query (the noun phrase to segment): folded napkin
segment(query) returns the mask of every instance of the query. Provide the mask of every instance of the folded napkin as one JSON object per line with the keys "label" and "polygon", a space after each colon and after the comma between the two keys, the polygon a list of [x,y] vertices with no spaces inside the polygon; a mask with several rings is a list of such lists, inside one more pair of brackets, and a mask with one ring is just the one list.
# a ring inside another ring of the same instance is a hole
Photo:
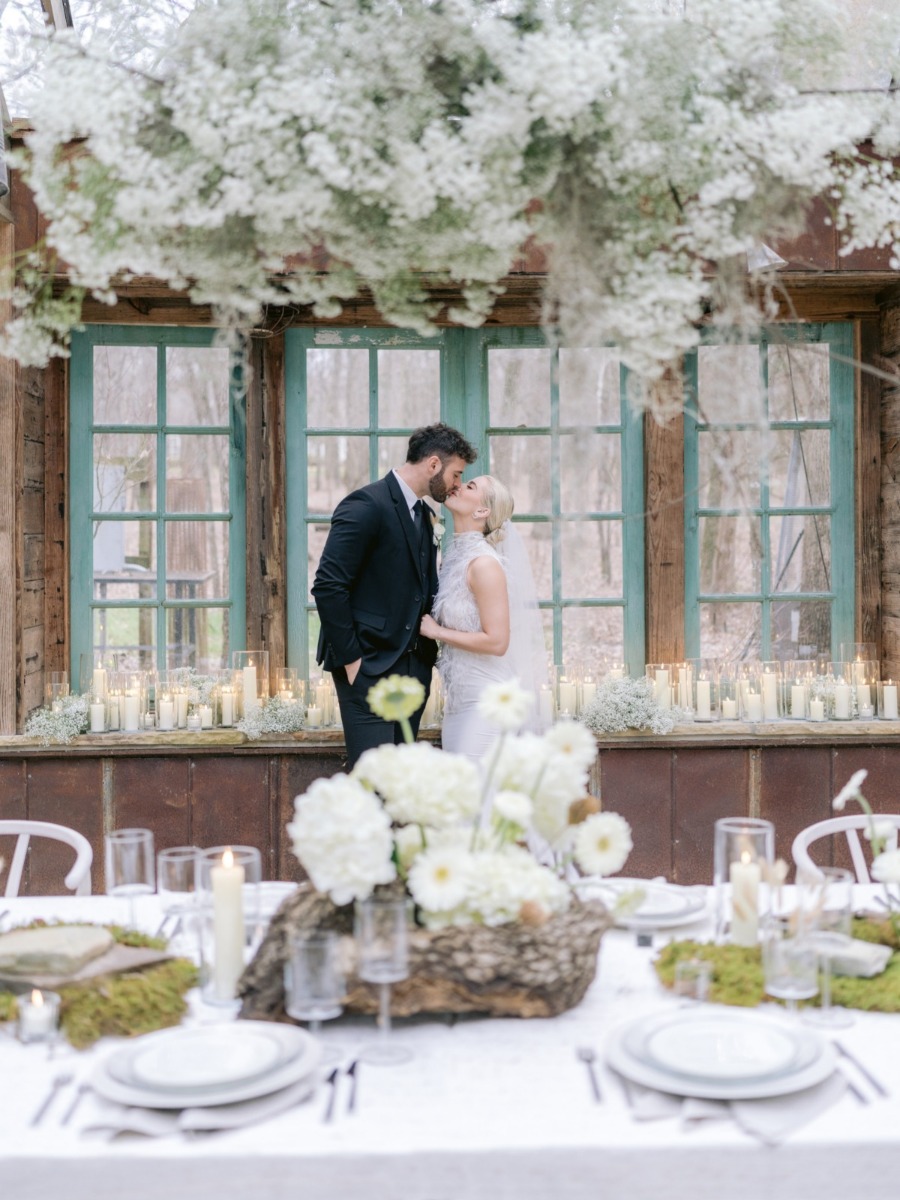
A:
{"label": "folded napkin", "polygon": [[108,1141],[121,1134],[139,1134],[151,1137],[168,1136],[179,1133],[213,1132],[239,1129],[278,1116],[311,1097],[316,1090],[317,1078],[313,1075],[272,1094],[236,1103],[206,1107],[191,1107],[178,1111],[150,1109],[126,1106],[103,1100],[98,1102],[102,1107],[82,1128],[82,1133],[101,1133]]}
{"label": "folded napkin", "polygon": [[837,975],[870,978],[884,971],[893,953],[892,947],[857,939],[848,939],[844,945],[828,954],[833,973]]}
{"label": "folded napkin", "polygon": [[632,1115],[637,1120],[651,1120],[678,1117],[685,1128],[705,1120],[731,1118],[747,1133],[770,1145],[776,1145],[790,1134],[808,1123],[841,1099],[847,1087],[846,1078],[836,1070],[827,1079],[811,1088],[781,1096],[727,1101],[678,1096],[629,1083],[628,1092],[632,1100]]}

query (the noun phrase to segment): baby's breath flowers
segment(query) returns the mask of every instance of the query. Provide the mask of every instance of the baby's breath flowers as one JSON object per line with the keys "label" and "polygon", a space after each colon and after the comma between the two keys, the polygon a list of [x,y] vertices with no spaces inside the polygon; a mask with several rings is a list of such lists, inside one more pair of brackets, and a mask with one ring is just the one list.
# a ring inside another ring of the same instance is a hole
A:
{"label": "baby's breath flowers", "polygon": [[243,733],[251,740],[258,740],[261,736],[296,732],[304,727],[305,721],[302,706],[283,700],[277,696],[269,698],[264,705],[260,705],[244,716],[237,723],[236,728]]}
{"label": "baby's breath flowers", "polygon": [[623,732],[629,729],[646,729],[657,734],[668,734],[682,715],[682,710],[676,708],[665,710],[660,707],[656,699],[654,682],[645,677],[634,679],[628,677],[620,679],[606,679],[599,684],[594,699],[579,716],[579,720],[589,729],[598,734]]}
{"label": "baby's breath flowers", "polygon": [[58,708],[43,707],[29,717],[24,728],[25,735],[39,738],[43,745],[58,744],[69,744],[76,736],[87,732],[89,724],[89,696],[76,694],[63,697],[56,702]]}

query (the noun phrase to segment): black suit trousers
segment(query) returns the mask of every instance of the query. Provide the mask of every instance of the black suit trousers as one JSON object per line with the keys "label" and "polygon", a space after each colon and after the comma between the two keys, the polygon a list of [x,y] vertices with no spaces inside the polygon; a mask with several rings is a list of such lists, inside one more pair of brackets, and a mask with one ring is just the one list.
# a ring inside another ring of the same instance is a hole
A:
{"label": "black suit trousers", "polygon": [[[371,711],[367,700],[368,692],[384,675],[367,674],[364,661],[351,685],[344,667],[336,667],[332,672],[341,713],[347,752],[347,770],[351,770],[364,751],[382,744],[400,744],[404,739],[400,722],[386,721]],[[387,674],[411,675],[424,685],[426,702],[430,689],[432,667],[411,651],[402,655]],[[413,736],[417,736],[425,701],[410,719]]]}

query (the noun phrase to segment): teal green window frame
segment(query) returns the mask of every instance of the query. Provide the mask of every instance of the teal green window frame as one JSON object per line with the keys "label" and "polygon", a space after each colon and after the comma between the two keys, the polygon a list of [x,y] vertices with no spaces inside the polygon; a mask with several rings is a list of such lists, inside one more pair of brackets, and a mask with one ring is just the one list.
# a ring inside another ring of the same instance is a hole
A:
{"label": "teal green window frame", "polygon": [[[768,346],[795,343],[820,343],[829,346],[829,416],[827,420],[771,421],[772,430],[827,429],[830,435],[830,502],[829,506],[771,507],[764,463],[760,463],[760,504],[749,511],[760,517],[762,556],[759,593],[709,594],[700,591],[700,518],[721,515],[728,510],[699,507],[699,433],[708,428],[699,418],[694,402],[687,402],[684,421],[685,533],[685,646],[687,659],[701,657],[701,604],[713,602],[761,604],[761,660],[772,659],[771,610],[774,603],[790,600],[808,601],[823,600],[831,603],[831,657],[838,660],[840,643],[854,640],[855,612],[855,502],[854,487],[855,371],[853,361],[853,325],[844,321],[824,324],[782,325],[750,342],[758,346],[762,394],[768,396]],[[831,588],[825,592],[775,592],[772,581],[769,524],[772,516],[828,514],[831,522]],[[688,395],[697,396],[698,378],[697,352],[686,356],[685,371]],[[728,429],[750,428],[737,422]]]}
{"label": "teal green window frame", "polygon": [[[379,437],[395,436],[408,431],[378,426],[377,353],[380,348],[433,348],[440,356],[440,419],[461,430],[479,452],[479,461],[467,472],[469,476],[485,472],[491,435],[549,436],[552,456],[550,513],[523,519],[553,523],[552,598],[541,605],[552,611],[554,661],[563,665],[562,612],[567,607],[619,607],[623,609],[624,657],[629,664],[643,663],[645,637],[643,471],[643,422],[627,405],[627,372],[620,367],[621,422],[577,428],[619,434],[622,442],[622,511],[565,515],[560,508],[561,437],[575,430],[560,425],[556,357],[551,375],[550,425],[531,428],[493,426],[489,423],[488,354],[492,348],[544,348],[548,343],[538,328],[510,328],[491,330],[447,329],[430,339],[395,329],[292,329],[285,334],[286,460],[297,467],[287,471],[286,494],[288,614],[287,619],[287,662],[307,675],[312,665],[308,631],[315,606],[307,597],[308,525],[328,519],[331,514],[309,513],[307,485],[307,432],[369,436],[370,479],[377,478]],[[369,424],[363,427],[306,430],[306,350],[327,347],[369,349]],[[561,524],[566,520],[621,520],[623,531],[623,593],[621,598],[565,597],[561,584]],[[515,481],[508,481],[515,493]]]}
{"label": "teal green window frame", "polygon": [[[210,607],[229,609],[229,652],[244,647],[246,619],[246,410],[239,366],[233,366],[230,387],[230,425],[203,428],[203,432],[229,436],[229,512],[175,514],[165,512],[166,480],[165,437],[169,434],[196,434],[197,426],[169,426],[166,421],[166,350],[170,347],[213,347],[217,334],[216,330],[174,327],[90,326],[72,334],[70,373],[69,519],[70,555],[70,671],[76,687],[83,655],[93,654],[93,611],[98,608],[156,608],[156,666],[165,671],[168,636],[167,623],[169,610]],[[95,600],[92,556],[74,552],[80,540],[91,531],[95,520],[111,521],[119,519],[144,520],[157,524],[156,597],[137,600]],[[92,477],[93,439],[95,430],[113,433],[147,432],[157,437],[157,509],[121,517],[114,513],[94,511]],[[157,422],[152,425],[95,425],[93,419],[93,379],[94,347],[103,346],[157,348]],[[166,593],[166,525],[182,520],[227,522],[229,531],[229,595],[208,600],[169,599]]]}

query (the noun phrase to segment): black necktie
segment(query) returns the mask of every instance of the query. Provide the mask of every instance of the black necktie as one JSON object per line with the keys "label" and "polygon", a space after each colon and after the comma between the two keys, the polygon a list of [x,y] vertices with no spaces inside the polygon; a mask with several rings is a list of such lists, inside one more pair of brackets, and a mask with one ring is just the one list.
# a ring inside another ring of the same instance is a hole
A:
{"label": "black necktie", "polygon": [[424,501],[419,499],[414,506],[416,526],[417,528],[420,549],[426,546],[427,529],[426,510],[426,505]]}

